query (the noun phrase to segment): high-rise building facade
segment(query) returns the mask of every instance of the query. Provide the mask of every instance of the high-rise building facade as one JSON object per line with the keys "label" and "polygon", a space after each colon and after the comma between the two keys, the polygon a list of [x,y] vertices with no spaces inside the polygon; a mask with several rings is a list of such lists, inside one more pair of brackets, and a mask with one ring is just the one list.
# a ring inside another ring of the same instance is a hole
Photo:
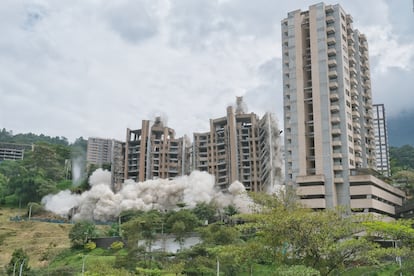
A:
{"label": "high-rise building facade", "polygon": [[141,182],[147,180],[160,178],[165,179],[169,179],[189,173],[190,166],[189,155],[190,146],[187,146],[187,142],[184,137],[179,138],[175,138],[175,131],[165,126],[158,116],[151,127],[149,120],[143,120],[141,129],[135,130],[127,129],[127,137],[125,145],[124,170],[124,178],[133,180],[137,182]]}
{"label": "high-rise building facade", "polygon": [[297,192],[304,204],[312,208],[330,208],[340,205],[365,212],[393,214],[395,205],[401,205],[403,193],[371,175],[365,177],[367,170],[359,169],[376,169],[374,127],[367,40],[365,36],[352,27],[352,17],[345,12],[340,5],[327,5],[321,3],[310,6],[308,11],[296,10],[288,13],[288,17],[281,21],[282,33],[284,117],[285,167],[286,183],[297,186]]}
{"label": "high-rise building facade", "polygon": [[210,131],[203,133],[194,133],[193,154],[193,168],[202,171],[206,171],[215,176],[216,185],[222,190],[226,190],[233,181],[238,181],[242,183],[248,191],[265,191],[269,189],[274,185],[279,184],[281,163],[279,151],[279,131],[273,117],[267,113],[261,120],[255,113],[246,113],[241,97],[238,97],[236,109],[232,106],[227,107],[227,113],[225,117],[214,119],[210,119]]}
{"label": "high-rise building facade", "polygon": [[123,143],[119,141],[112,139],[101,138],[93,137],[89,137],[87,143],[87,155],[86,160],[88,166],[92,164],[101,167],[105,165],[110,167],[111,171],[112,185],[115,190],[119,189],[120,184],[123,182]]}
{"label": "high-rise building facade", "polygon": [[92,164],[100,166],[111,163],[112,155],[112,150],[111,152],[113,140],[112,139],[108,139],[93,137],[89,137],[87,143],[87,157],[86,159],[88,164]]}
{"label": "high-rise building facade", "polygon": [[388,142],[387,127],[385,109],[384,104],[373,104],[373,117],[375,137],[376,153],[376,164],[377,170],[385,176],[391,176],[390,163],[389,151]]}

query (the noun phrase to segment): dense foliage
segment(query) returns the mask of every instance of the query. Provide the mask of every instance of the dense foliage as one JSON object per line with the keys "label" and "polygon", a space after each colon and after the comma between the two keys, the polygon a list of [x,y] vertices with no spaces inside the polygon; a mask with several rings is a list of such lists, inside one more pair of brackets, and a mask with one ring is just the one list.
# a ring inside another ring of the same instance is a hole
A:
{"label": "dense foliage", "polygon": [[92,238],[96,236],[96,232],[97,232],[95,225],[91,222],[87,221],[80,221],[75,224],[72,228],[69,234],[69,238],[73,247],[76,248],[81,248],[85,246],[89,241]]}
{"label": "dense foliage", "polygon": [[0,132],[0,142],[30,144],[32,149],[25,151],[23,160],[9,161],[0,161],[0,204],[15,206],[22,206],[30,202],[39,202],[45,195],[72,187],[72,164],[76,161],[76,165],[80,167],[80,175],[84,175],[85,167],[86,141],[81,137],[76,140],[73,144],[69,145],[67,139],[63,137],[51,137],[43,135],[25,134],[12,135],[12,132],[4,129]]}
{"label": "dense foliage", "polygon": [[389,154],[390,152],[391,165],[393,172],[395,172],[403,169],[404,170],[410,170],[408,169],[414,170],[414,147],[410,145],[403,145],[405,146],[397,147],[390,147]]}
{"label": "dense foliage", "polygon": [[[215,207],[209,226],[203,223],[205,216],[200,214],[210,214],[212,206],[200,203],[195,209],[186,209],[183,205],[176,210],[167,212],[151,211],[131,211],[123,213],[121,231],[125,241],[125,248],[112,246],[103,255],[114,254],[115,258],[110,262],[106,262],[107,270],[113,273],[125,273],[122,275],[159,275],[171,273],[178,275],[215,275],[218,267],[222,275],[340,275],[355,267],[369,267],[373,270],[380,269],[382,264],[390,264],[389,269],[394,272],[409,272],[414,266],[414,231],[412,227],[413,221],[407,220],[389,222],[379,221],[369,216],[351,216],[339,209],[335,210],[314,211],[300,207],[290,191],[279,195],[252,194],[256,205],[252,214],[238,214],[224,219],[219,215],[224,212]],[[154,243],[163,239],[166,235],[174,235],[181,248],[177,253],[169,253],[153,249]],[[188,236],[201,238],[201,243],[189,248],[182,246]],[[89,231],[79,228],[83,222],[75,225],[71,233],[77,228],[80,244],[86,244],[87,238],[81,234]],[[381,247],[377,240],[394,241],[394,247]],[[92,266],[88,268],[88,276],[101,273]],[[89,248],[84,254],[96,254],[96,249]],[[396,260],[403,260],[400,267]]]}
{"label": "dense foliage", "polygon": [[13,131],[9,131],[4,128],[0,131],[0,142],[14,143],[21,144],[32,144],[42,142],[57,145],[62,145],[66,146],[69,145],[67,138],[61,136],[61,137],[58,136],[54,137],[46,136],[42,134],[38,135],[31,133],[23,134],[19,134],[13,135]]}

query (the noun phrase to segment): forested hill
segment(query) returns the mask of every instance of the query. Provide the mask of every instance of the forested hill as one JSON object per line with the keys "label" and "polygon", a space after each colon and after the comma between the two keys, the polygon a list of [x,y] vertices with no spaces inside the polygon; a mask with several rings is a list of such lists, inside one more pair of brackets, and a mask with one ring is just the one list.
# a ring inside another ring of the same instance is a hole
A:
{"label": "forested hill", "polygon": [[0,142],[12,143],[25,144],[32,144],[36,143],[43,142],[50,144],[59,145],[65,145],[65,146],[69,145],[69,143],[66,137],[61,136],[61,137],[55,136],[57,137],[52,137],[41,134],[39,135],[31,133],[13,135],[13,133],[10,129],[9,131],[4,128],[0,131]]}
{"label": "forested hill", "polygon": [[413,170],[414,168],[414,147],[410,145],[403,145],[405,146],[397,147],[390,147],[390,153],[391,165],[394,171],[401,169],[406,170],[410,169]]}

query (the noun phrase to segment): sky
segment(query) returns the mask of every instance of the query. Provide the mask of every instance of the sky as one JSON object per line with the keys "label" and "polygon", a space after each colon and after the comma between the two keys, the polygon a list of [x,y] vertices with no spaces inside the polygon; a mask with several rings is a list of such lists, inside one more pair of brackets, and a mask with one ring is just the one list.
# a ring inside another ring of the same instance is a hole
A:
{"label": "sky", "polygon": [[[280,22],[289,12],[298,9],[305,10],[316,1],[236,0],[119,0],[115,1],[91,0],[56,1],[41,0],[2,0],[0,7],[0,127],[12,130],[14,134],[30,132],[52,136],[63,136],[73,141],[78,137],[91,137],[112,138],[125,141],[126,128],[140,129],[142,120],[151,120],[160,115],[169,127],[175,129],[177,136],[187,135],[191,137],[193,132],[205,132],[209,130],[209,119],[225,116],[226,107],[235,103],[236,96],[243,96],[249,112],[254,112],[261,116],[266,112],[274,113],[283,128],[283,118]],[[339,3],[354,19],[353,26],[368,37],[374,103],[384,103],[388,118],[414,113],[413,97],[414,77],[414,4],[412,0],[375,0],[324,2],[329,5]]]}

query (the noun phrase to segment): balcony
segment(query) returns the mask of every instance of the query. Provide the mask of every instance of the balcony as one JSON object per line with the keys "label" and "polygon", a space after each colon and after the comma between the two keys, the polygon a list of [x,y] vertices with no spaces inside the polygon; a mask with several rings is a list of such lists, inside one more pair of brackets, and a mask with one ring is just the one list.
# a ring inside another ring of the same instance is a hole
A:
{"label": "balcony", "polygon": [[336,41],[335,37],[331,37],[327,39],[327,44],[329,45],[333,45],[337,42]]}
{"label": "balcony", "polygon": [[351,96],[353,97],[357,97],[359,94],[357,89],[356,88],[352,88],[351,91]]}
{"label": "balcony", "polygon": [[327,16],[326,17],[326,21],[327,23],[331,23],[335,22],[335,20],[334,16],[330,15],[329,15]]}
{"label": "balcony", "polygon": [[334,59],[329,59],[328,62],[328,66],[331,67],[335,67],[337,65],[337,61]]}
{"label": "balcony", "polygon": [[350,82],[351,86],[356,86],[357,85],[357,81],[355,77],[353,77],[355,76],[351,77]]}
{"label": "balcony", "polygon": [[355,157],[355,162],[358,163],[362,163],[363,159],[362,161],[362,157],[358,156]]}
{"label": "balcony", "polygon": [[364,42],[360,44],[360,48],[365,51],[368,51],[367,43],[365,40]]}
{"label": "balcony", "polygon": [[333,170],[338,171],[339,171],[343,170],[343,166],[340,164],[334,164],[333,166]]}
{"label": "balcony", "polygon": [[340,116],[335,116],[331,117],[331,123],[340,123],[341,119]]}
{"label": "balcony", "polygon": [[327,5],[325,9],[326,13],[333,13],[334,11],[334,9],[332,5]]}
{"label": "balcony", "polygon": [[369,79],[370,75],[370,73],[369,69],[365,70],[364,70],[362,75],[363,75],[364,78]]}
{"label": "balcony", "polygon": [[354,151],[357,152],[361,153],[362,151],[362,149],[361,145],[357,144],[355,145],[354,146]]}
{"label": "balcony", "polygon": [[327,34],[334,34],[335,33],[335,29],[334,26],[330,26],[326,28]]}
{"label": "balcony", "polygon": [[335,56],[336,54],[336,49],[334,48],[328,48],[327,52],[328,56]]}
{"label": "balcony", "polygon": [[339,112],[340,108],[339,104],[332,104],[330,107],[331,112]]}
{"label": "balcony", "polygon": [[332,129],[331,133],[334,135],[340,135],[341,133],[341,129],[339,128],[335,128],[337,129]]}
{"label": "balcony", "polygon": [[339,100],[339,94],[335,92],[336,93],[332,93],[331,91],[330,96],[330,100],[332,101]]}
{"label": "balcony", "polygon": [[329,78],[331,79],[335,79],[339,76],[338,75],[336,70],[329,70],[328,75]]}
{"label": "balcony", "polygon": [[358,97],[356,96],[352,96],[352,106],[358,108],[359,108],[359,104]]}
{"label": "balcony", "polygon": [[353,119],[360,118],[360,114],[358,110],[353,110],[352,113],[352,117]]}
{"label": "balcony", "polygon": [[373,113],[371,110],[365,113],[365,117],[369,119],[373,119]]}
{"label": "balcony", "polygon": [[329,84],[329,88],[332,89],[337,89],[338,87],[338,82],[336,81],[330,81]]}
{"label": "balcony", "polygon": [[341,140],[336,140],[332,141],[332,146],[341,146],[342,144]]}

